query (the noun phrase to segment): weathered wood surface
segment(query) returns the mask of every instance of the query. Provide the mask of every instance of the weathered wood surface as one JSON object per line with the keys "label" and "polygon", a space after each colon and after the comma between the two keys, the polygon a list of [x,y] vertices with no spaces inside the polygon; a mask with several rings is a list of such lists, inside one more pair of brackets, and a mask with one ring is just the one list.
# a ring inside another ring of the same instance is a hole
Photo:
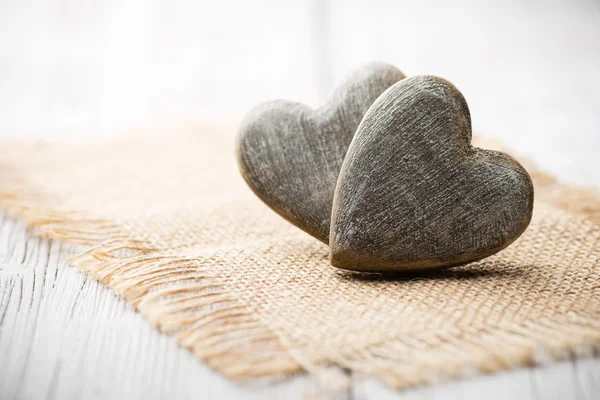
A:
{"label": "weathered wood surface", "polygon": [[[317,107],[347,71],[371,60],[388,61],[410,75],[429,73],[443,76],[455,83],[470,101],[474,131],[494,136],[563,179],[600,186],[599,158],[600,58],[600,2],[587,0],[574,0],[481,2],[477,0],[457,0],[450,5],[439,1],[338,0],[285,2],[266,0],[243,2],[228,0],[211,2],[150,0],[82,2],[4,0],[0,4],[0,137],[39,137],[70,133],[79,136],[105,134],[150,122],[219,119],[242,115],[253,105],[271,98],[295,99]],[[0,237],[0,399],[162,398],[299,398],[315,389],[313,380],[301,378],[262,390],[236,386],[201,365],[166,336],[160,335],[109,291],[65,264],[64,257],[75,249],[26,234],[21,224],[3,216]],[[596,399],[600,390],[600,361],[588,359],[508,372],[396,394],[373,381],[359,382],[347,396],[355,398],[452,399],[491,398],[544,399]]]}
{"label": "weathered wood surface", "polygon": [[391,64],[371,63],[350,73],[324,105],[315,110],[301,103],[281,100],[270,101],[257,106],[246,116],[240,127],[236,143],[236,156],[241,174],[258,197],[284,218],[325,243],[329,242],[329,231],[334,190],[345,154],[364,115],[380,94],[405,76]]}
{"label": "weathered wood surface", "polygon": [[530,176],[516,160],[504,153],[471,147],[471,118],[467,104],[461,93],[449,81],[433,76],[414,76],[398,82],[377,99],[360,124],[343,163],[335,192],[331,227],[330,254],[332,265],[345,269],[370,272],[409,270],[446,267],[478,260],[500,251],[519,237],[531,220],[533,205],[533,186]]}
{"label": "weathered wood surface", "polygon": [[[187,399],[208,398],[263,399],[293,399],[310,398],[320,393],[320,383],[308,376],[299,376],[277,384],[254,383],[243,385],[234,384],[200,363],[188,351],[178,347],[174,340],[160,333],[110,291],[67,264],[65,259],[79,249],[75,246],[37,238],[18,221],[0,211],[0,399],[113,399],[117,398],[140,399]],[[488,398],[545,399],[596,399],[600,389],[600,357],[557,363],[531,369],[520,369],[396,393],[376,381],[353,376],[351,388],[335,397],[342,399],[391,399],[422,400],[435,398],[454,399]]]}
{"label": "weathered wood surface", "polygon": [[109,290],[67,264],[64,259],[78,251],[78,247],[37,238],[20,222],[9,217],[0,210],[0,399],[104,399],[127,398],[131,399],[160,398],[194,399],[201,398],[235,398],[248,399],[271,398],[302,398],[303,394],[315,392],[315,383],[307,377],[301,377],[276,385],[255,384],[235,385],[199,362],[187,350],[180,348],[173,339],[160,333]]}

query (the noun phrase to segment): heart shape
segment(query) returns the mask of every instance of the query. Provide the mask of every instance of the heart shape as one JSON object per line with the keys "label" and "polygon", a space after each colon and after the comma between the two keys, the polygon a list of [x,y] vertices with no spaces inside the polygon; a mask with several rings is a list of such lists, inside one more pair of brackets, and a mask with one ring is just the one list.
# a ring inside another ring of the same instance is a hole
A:
{"label": "heart shape", "polygon": [[391,65],[380,63],[371,63],[351,74],[337,89],[329,100],[321,108],[313,109],[300,103],[284,101],[267,102],[254,108],[245,118],[238,133],[236,144],[236,153],[239,169],[246,182],[259,198],[284,218],[323,242],[328,243],[334,189],[344,157],[356,130],[365,113],[380,94],[405,76]]}
{"label": "heart shape", "polygon": [[467,104],[461,93],[449,82],[434,76],[419,76],[402,80],[381,95],[364,117],[350,146],[340,172],[333,203],[330,242],[330,258],[332,265],[345,269],[361,271],[383,271],[421,269],[452,266],[484,258],[501,250],[517,239],[530,223],[533,205],[533,188],[530,176],[516,160],[504,153],[474,148],[471,144],[471,119]]}

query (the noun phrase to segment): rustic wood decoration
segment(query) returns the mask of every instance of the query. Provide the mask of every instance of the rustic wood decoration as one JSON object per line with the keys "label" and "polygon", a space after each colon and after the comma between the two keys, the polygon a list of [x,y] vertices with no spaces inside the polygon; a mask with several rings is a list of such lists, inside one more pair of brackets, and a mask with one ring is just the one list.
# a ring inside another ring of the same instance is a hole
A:
{"label": "rustic wood decoration", "polygon": [[360,122],[371,105],[384,91],[404,77],[402,73],[391,65],[380,63],[371,63],[351,74],[340,86],[322,107],[314,109],[300,103],[285,101],[271,101],[258,106],[247,115],[240,128],[237,139],[236,152],[239,168],[246,182],[258,197],[284,218],[325,243],[328,243],[334,189],[345,154]]}
{"label": "rustic wood decoration", "polygon": [[418,76],[399,81],[378,99],[364,117],[350,146],[340,172],[333,203],[330,242],[330,257],[332,265],[345,269],[361,271],[390,271],[422,269],[453,266],[487,257],[503,249],[520,236],[530,222],[533,205],[533,188],[530,176],[518,162],[504,153],[471,147],[471,121],[468,106],[461,93],[446,80],[431,76]]}

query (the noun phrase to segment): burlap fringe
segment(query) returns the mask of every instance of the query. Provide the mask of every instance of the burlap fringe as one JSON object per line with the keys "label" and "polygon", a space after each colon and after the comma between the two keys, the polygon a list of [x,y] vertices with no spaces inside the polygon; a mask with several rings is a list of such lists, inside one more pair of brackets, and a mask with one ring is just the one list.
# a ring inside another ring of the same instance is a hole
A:
{"label": "burlap fringe", "polygon": [[272,377],[277,378],[304,369],[290,355],[287,349],[281,345],[278,336],[266,327],[254,316],[250,307],[241,304],[227,292],[217,275],[195,258],[177,256],[145,246],[141,242],[128,238],[119,226],[108,221],[90,218],[71,212],[43,212],[27,201],[16,200],[16,196],[0,192],[0,205],[25,221],[27,226],[35,228],[42,237],[84,245],[89,249],[69,258],[69,263],[110,287],[159,330],[172,336],[183,346],[206,363],[229,377],[238,379]]}
{"label": "burlap fringe", "polygon": [[[600,322],[580,321],[575,315],[562,322],[553,319],[546,324],[530,324],[526,326],[515,326],[512,331],[494,329],[493,325],[484,329],[474,329],[466,327],[459,331],[447,332],[442,336],[437,333],[421,332],[419,339],[398,337],[384,343],[350,353],[334,361],[348,369],[359,371],[368,376],[376,376],[392,387],[400,388],[437,383],[457,378],[474,376],[517,367],[525,367],[574,358],[600,355]],[[430,343],[435,343],[435,348],[430,347]]]}
{"label": "burlap fringe", "polygon": [[[152,248],[127,236],[118,224],[71,212],[45,212],[36,207],[34,200],[23,199],[23,192],[12,188],[0,193],[0,205],[25,220],[28,226],[36,228],[42,237],[85,245],[88,249],[68,259],[74,266],[110,287],[159,330],[174,337],[177,341],[205,363],[233,379],[280,378],[305,370],[317,376],[330,393],[336,393],[347,388],[351,383],[347,376],[328,370],[327,365],[336,365],[366,376],[376,376],[392,387],[402,388],[521,366],[525,366],[574,357],[600,354],[600,322],[580,321],[575,314],[561,324],[554,320],[547,325],[515,326],[513,331],[487,330],[450,332],[444,337],[423,332],[418,340],[393,337],[383,343],[360,349],[350,349],[336,359],[320,360],[318,364],[306,359],[278,333],[265,325],[255,316],[251,305],[243,305],[228,293],[219,276],[196,258],[178,256]],[[593,197],[592,215],[596,216],[600,208],[597,197]],[[428,341],[436,343],[435,350],[427,346]]]}

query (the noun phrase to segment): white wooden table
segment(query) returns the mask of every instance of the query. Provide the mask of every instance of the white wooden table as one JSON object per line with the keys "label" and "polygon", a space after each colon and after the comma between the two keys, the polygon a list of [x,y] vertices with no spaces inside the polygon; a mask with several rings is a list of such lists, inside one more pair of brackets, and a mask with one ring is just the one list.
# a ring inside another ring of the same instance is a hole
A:
{"label": "white wooden table", "polygon": [[[166,399],[227,398],[252,399],[265,398],[298,399],[321,393],[319,383],[304,374],[276,384],[234,384],[200,363],[186,350],[177,346],[174,340],[160,333],[109,290],[66,264],[65,258],[77,251],[77,247],[35,237],[19,222],[1,212],[0,217],[0,399]],[[520,369],[397,393],[372,380],[354,378],[352,388],[339,394],[338,398],[357,399],[435,399],[506,398],[531,399],[598,399],[600,395],[600,358],[589,358],[550,364],[531,369]]]}
{"label": "white wooden table", "polygon": [[[443,1],[346,0],[281,2],[276,0],[195,2],[191,1],[143,0],[90,2],[50,0],[0,0],[0,137],[70,135],[95,135],[167,121],[224,119],[240,115],[257,102],[280,97],[318,104],[349,69],[371,60],[390,61],[409,75],[431,73],[447,77],[462,90],[470,104],[475,130],[497,137],[565,180],[600,186],[600,37],[600,3],[592,0],[482,2],[477,0]],[[39,239],[19,222],[0,210],[0,399],[231,398],[301,398],[319,391],[318,383],[304,375],[280,383],[236,385],[204,366],[171,339],[159,333],[107,289],[65,264],[65,258],[78,250],[75,246]],[[504,372],[395,393],[374,381],[351,376],[353,386],[338,397],[428,399],[441,398],[600,399],[600,358],[595,357]]]}

